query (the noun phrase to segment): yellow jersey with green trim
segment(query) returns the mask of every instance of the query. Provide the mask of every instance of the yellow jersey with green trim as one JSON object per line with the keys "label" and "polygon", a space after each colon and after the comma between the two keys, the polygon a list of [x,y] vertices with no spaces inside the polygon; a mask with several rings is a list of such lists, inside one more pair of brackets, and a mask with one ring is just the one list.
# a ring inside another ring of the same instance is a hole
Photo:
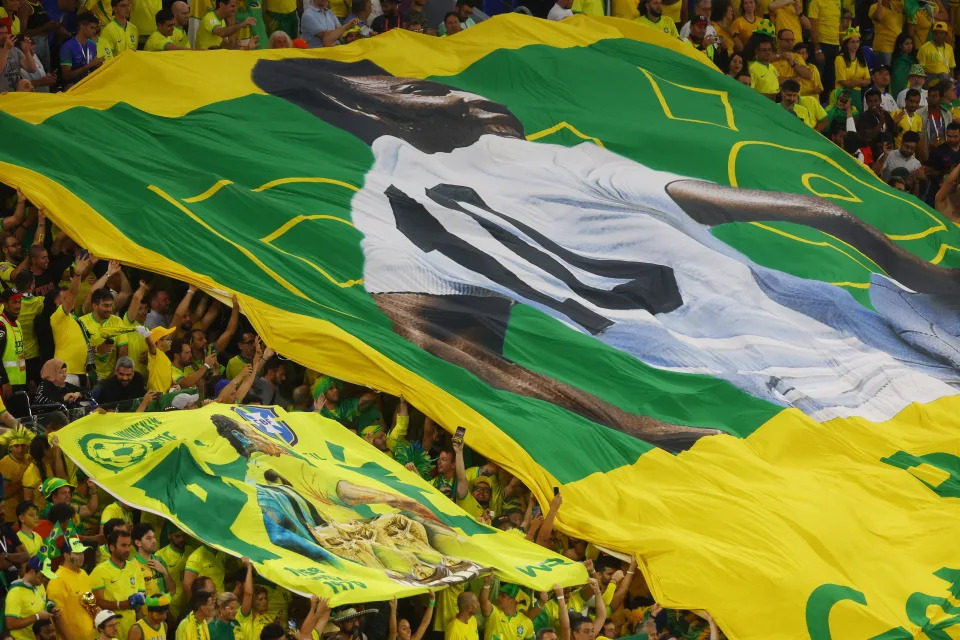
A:
{"label": "yellow jersey with green trim", "polygon": [[129,524],[132,524],[132,514],[126,510],[117,502],[113,502],[105,507],[102,512],[100,522],[102,525],[112,519],[120,519]]}
{"label": "yellow jersey with green trim", "polygon": [[[105,380],[113,375],[117,358],[117,352],[122,346],[126,346],[128,337],[126,325],[119,316],[111,315],[106,319],[100,322],[92,312],[80,317],[80,321],[86,329],[90,339],[90,343],[94,350],[94,361],[98,380]],[[114,347],[109,353],[98,353],[97,349],[109,338],[114,339]]]}
{"label": "yellow jersey with green trim", "polygon": [[214,33],[214,29],[220,27],[225,27],[226,23],[216,12],[211,10],[201,20],[197,33],[195,43],[196,49],[201,50],[205,50],[213,48],[219,48],[224,39]]}
{"label": "yellow jersey with green trim", "polygon": [[[174,32],[172,36],[172,40],[176,46],[186,49],[191,49],[188,33],[179,27],[174,27]],[[196,4],[200,4],[199,0],[197,0]]]}
{"label": "yellow jersey with green trim", "polygon": [[[163,561],[167,568],[170,579],[178,585],[182,585],[183,579],[183,575],[187,557],[185,553],[177,550],[171,543],[156,552],[154,556]],[[178,587],[177,593],[171,599],[170,612],[172,619],[178,619],[186,606],[186,596],[185,589]]]}
{"label": "yellow jersey with green trim", "polygon": [[679,33],[677,29],[676,24],[673,19],[666,15],[662,15],[656,22],[650,20],[644,14],[634,20],[640,24],[674,37],[679,39]]}
{"label": "yellow jersey with green trim", "polygon": [[[97,565],[90,576],[93,591],[102,591],[102,597],[107,600],[120,602],[127,601],[130,596],[138,592],[145,592],[142,572],[138,564],[129,560],[124,563],[123,567],[117,566],[110,557]],[[126,638],[130,629],[136,622],[136,614],[135,610],[113,610],[120,617],[118,638]]]}
{"label": "yellow jersey with green trim", "polygon": [[29,535],[22,531],[17,531],[17,537],[20,543],[31,557],[38,554],[43,545],[43,538],[37,533],[33,532]]}
{"label": "yellow jersey with green trim", "polygon": [[491,615],[487,618],[484,633],[484,640],[527,640],[534,637],[534,628],[532,620],[523,613],[518,611],[514,616],[508,616],[498,607],[494,606]]}
{"label": "yellow jersey with green trim", "polygon": [[461,622],[458,618],[454,617],[447,626],[444,632],[444,640],[479,640],[479,637],[476,618],[472,615],[466,623]]}
{"label": "yellow jersey with green trim", "polygon": [[127,50],[136,50],[138,45],[139,33],[138,29],[132,22],[128,20],[125,25],[120,25],[115,18],[101,30],[100,41],[105,42],[105,47],[109,48],[109,57],[105,62],[109,61]]}
{"label": "yellow jersey with green trim", "polygon": [[149,372],[148,363],[148,347],[145,338],[137,333],[135,329],[141,323],[132,322],[126,314],[123,317],[124,328],[128,330],[126,335],[127,343],[127,355],[134,361],[134,369],[142,375],[146,381],[148,377]]}
{"label": "yellow jersey with green trim", "polygon": [[43,298],[27,294],[23,294],[21,300],[21,310],[18,318],[21,328],[23,339],[24,358],[29,359],[40,357],[39,345],[35,333],[35,320],[42,310],[44,302]]}
{"label": "yellow jersey with green trim", "polygon": [[188,558],[185,565],[185,571],[191,571],[197,576],[208,576],[214,583],[217,593],[222,593],[225,574],[225,554],[221,551],[213,551],[205,546],[199,546]]}
{"label": "yellow jersey with green trim", "polygon": [[[46,593],[42,584],[34,587],[21,580],[16,580],[11,584],[7,593],[4,605],[4,615],[21,619],[29,618],[44,610],[46,602]],[[35,640],[31,624],[23,628],[9,631],[14,640]]]}
{"label": "yellow jersey with green trim", "polygon": [[[155,596],[161,593],[166,593],[168,590],[166,586],[164,577],[161,573],[150,567],[146,560],[139,553],[135,553],[132,559],[139,567],[141,571],[146,595],[151,596]],[[166,567],[166,565],[162,558],[154,555],[155,559]]]}
{"label": "yellow jersey with green trim", "polygon": [[165,36],[157,30],[152,33],[148,38],[143,49],[146,51],[165,51],[167,46],[175,44],[171,36]]}

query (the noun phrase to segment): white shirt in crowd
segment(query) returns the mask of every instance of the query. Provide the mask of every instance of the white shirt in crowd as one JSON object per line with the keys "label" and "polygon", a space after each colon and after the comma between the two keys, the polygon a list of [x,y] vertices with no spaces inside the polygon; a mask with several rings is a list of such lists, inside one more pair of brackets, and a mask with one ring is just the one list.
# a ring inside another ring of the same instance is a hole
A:
{"label": "white shirt in crowd", "polygon": [[[905,102],[906,94],[910,87],[904,89],[898,94],[896,102],[899,109],[905,108]],[[921,96],[920,103],[919,107],[923,107],[927,106],[927,89],[919,89]]]}
{"label": "white shirt in crowd", "polygon": [[908,158],[904,156],[899,149],[891,152],[886,158],[882,172],[882,177],[884,181],[889,180],[891,174],[895,169],[903,167],[907,169],[911,174],[922,166],[921,162],[916,158],[915,154],[911,154]]}

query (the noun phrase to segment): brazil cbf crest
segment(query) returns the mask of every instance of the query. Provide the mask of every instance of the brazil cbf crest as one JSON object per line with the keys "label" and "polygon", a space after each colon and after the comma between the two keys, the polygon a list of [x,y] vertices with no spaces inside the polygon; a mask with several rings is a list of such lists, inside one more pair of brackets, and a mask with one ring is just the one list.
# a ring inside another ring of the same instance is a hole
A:
{"label": "brazil cbf crest", "polygon": [[270,437],[282,440],[288,445],[293,446],[297,444],[298,439],[295,433],[286,422],[278,419],[279,417],[275,409],[267,407],[251,406],[235,406],[231,409],[236,413],[246,422],[252,425],[260,432]]}

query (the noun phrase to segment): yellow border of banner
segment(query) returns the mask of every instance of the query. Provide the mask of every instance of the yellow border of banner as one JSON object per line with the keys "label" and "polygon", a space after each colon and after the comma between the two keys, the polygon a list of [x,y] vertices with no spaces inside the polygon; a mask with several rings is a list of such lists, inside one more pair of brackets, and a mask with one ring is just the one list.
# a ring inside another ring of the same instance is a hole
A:
{"label": "yellow border of banner", "polygon": [[[293,49],[246,51],[221,50],[204,52],[172,51],[159,55],[147,52],[124,52],[113,63],[90,75],[64,94],[10,93],[0,96],[0,109],[30,123],[37,124],[68,109],[79,106],[103,110],[123,102],[143,112],[164,117],[178,117],[214,102],[263,93],[250,79],[253,67],[259,59],[302,58],[326,58],[350,62],[367,58],[398,77],[450,76],[458,74],[482,58],[498,50],[514,50],[533,44],[562,48],[584,47],[606,39],[626,38],[646,42],[668,49],[716,69],[702,53],[666,35],[628,20],[577,16],[559,23],[517,14],[506,14],[484,22],[453,37],[438,38],[397,29],[373,39],[359,41],[347,46],[308,50]],[[203,90],[171,91],[161,103],[154,99],[156,79],[172,72],[193,82]],[[120,73],[124,79],[118,91],[116,79]]]}

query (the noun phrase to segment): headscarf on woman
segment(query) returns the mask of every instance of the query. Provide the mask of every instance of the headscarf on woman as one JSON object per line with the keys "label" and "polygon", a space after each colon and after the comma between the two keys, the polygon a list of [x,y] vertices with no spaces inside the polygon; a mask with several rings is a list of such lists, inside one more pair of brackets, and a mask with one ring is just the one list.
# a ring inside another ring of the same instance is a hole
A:
{"label": "headscarf on woman", "polygon": [[38,387],[34,397],[34,404],[47,404],[51,405],[58,404],[75,405],[80,398],[80,388],[65,381],[66,375],[66,363],[61,360],[54,358],[47,361],[41,369],[41,376],[42,380]]}

